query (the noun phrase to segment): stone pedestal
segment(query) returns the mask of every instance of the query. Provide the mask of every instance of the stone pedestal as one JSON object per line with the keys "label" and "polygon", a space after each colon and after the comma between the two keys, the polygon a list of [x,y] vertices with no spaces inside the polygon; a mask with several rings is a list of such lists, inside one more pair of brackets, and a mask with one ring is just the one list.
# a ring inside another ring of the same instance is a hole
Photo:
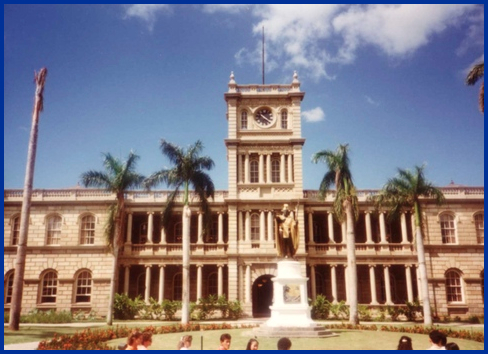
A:
{"label": "stone pedestal", "polygon": [[308,278],[301,276],[301,270],[300,263],[292,260],[284,260],[277,263],[277,276],[272,279],[274,296],[272,306],[270,306],[271,314],[271,318],[258,328],[255,329],[256,334],[263,336],[274,337],[322,337],[333,336],[336,335],[315,323],[311,318],[311,308],[308,304],[307,285]]}

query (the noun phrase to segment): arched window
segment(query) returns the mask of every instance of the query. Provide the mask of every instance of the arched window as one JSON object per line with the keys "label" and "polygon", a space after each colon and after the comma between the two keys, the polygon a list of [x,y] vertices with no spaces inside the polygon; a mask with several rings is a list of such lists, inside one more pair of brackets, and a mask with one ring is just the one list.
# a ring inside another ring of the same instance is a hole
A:
{"label": "arched window", "polygon": [[58,245],[60,242],[61,231],[62,219],[61,217],[57,215],[53,215],[48,218],[47,223],[47,236],[46,240],[47,245]]}
{"label": "arched window", "polygon": [[12,219],[12,230],[11,245],[18,245],[19,241],[20,231],[20,216],[17,216]]}
{"label": "arched window", "polygon": [[55,303],[57,295],[57,287],[58,283],[57,274],[55,271],[48,271],[42,276],[41,283],[41,288],[40,303]]}
{"label": "arched window", "polygon": [[14,275],[14,271],[9,271],[11,272],[7,273],[4,279],[4,304],[10,304],[12,300],[13,287]]}
{"label": "arched window", "polygon": [[455,244],[456,242],[456,233],[455,220],[453,215],[447,213],[440,215],[440,222],[442,239],[442,243],[445,244]]}
{"label": "arched window", "polygon": [[250,163],[250,182],[253,183],[259,183],[259,162],[256,160],[251,160]]}
{"label": "arched window", "polygon": [[279,183],[280,181],[280,161],[277,159],[273,159],[271,162],[271,179],[273,183]]}
{"label": "arched window", "polygon": [[477,213],[474,218],[475,222],[476,231],[477,239],[478,244],[484,244],[484,212],[479,212],[481,213]]}
{"label": "arched window", "polygon": [[288,123],[287,110],[283,110],[281,113],[281,128],[284,129],[288,129]]}
{"label": "arched window", "polygon": [[241,128],[242,130],[246,130],[248,127],[248,116],[247,111],[242,111],[241,114]]}
{"label": "arched window", "polygon": [[259,215],[255,213],[251,215],[251,241],[258,241],[260,238],[260,219]]}
{"label": "arched window", "polygon": [[174,227],[174,237],[175,243],[181,243],[182,241],[182,223],[180,222],[178,223],[176,223]]}
{"label": "arched window", "polygon": [[95,217],[92,215],[86,215],[81,219],[80,238],[80,244],[83,245],[87,245],[94,244],[95,236]]}
{"label": "arched window", "polygon": [[461,273],[457,270],[450,270],[445,273],[446,281],[446,294],[448,303],[459,303],[463,302],[463,291]]}
{"label": "arched window", "polygon": [[173,300],[176,301],[181,301],[182,299],[182,273],[178,273],[174,275],[173,280]]}
{"label": "arched window", "polygon": [[85,271],[80,272],[76,278],[75,285],[76,285],[75,294],[75,303],[91,303],[92,283],[92,277],[90,272],[85,270]]}
{"label": "arched window", "polygon": [[218,293],[218,274],[216,273],[211,273],[208,277],[208,295],[217,295]]}

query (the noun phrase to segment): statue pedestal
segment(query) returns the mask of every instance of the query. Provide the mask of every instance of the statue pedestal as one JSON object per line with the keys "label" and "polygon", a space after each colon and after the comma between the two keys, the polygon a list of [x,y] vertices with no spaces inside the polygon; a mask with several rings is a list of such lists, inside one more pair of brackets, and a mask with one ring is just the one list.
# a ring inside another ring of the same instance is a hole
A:
{"label": "statue pedestal", "polygon": [[283,260],[278,262],[277,276],[272,278],[274,295],[273,300],[273,305],[270,306],[271,312],[271,318],[254,331],[259,335],[271,337],[323,337],[334,336],[336,335],[317,324],[311,318],[311,308],[308,304],[307,287],[307,282],[308,278],[302,276],[299,262],[291,260]]}

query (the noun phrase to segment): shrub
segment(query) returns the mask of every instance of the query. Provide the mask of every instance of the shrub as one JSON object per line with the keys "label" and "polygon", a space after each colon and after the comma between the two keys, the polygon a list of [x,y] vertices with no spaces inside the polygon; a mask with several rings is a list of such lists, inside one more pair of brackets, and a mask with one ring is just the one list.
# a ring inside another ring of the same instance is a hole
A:
{"label": "shrub", "polygon": [[67,311],[60,311],[58,312],[52,309],[47,311],[42,311],[35,309],[25,315],[21,315],[20,319],[20,323],[72,323],[73,319],[71,312]]}
{"label": "shrub", "polygon": [[165,299],[162,303],[161,306],[164,313],[164,316],[166,320],[173,320],[175,319],[175,315],[178,310],[182,308],[182,304],[181,301],[173,301]]}
{"label": "shrub", "polygon": [[332,314],[335,319],[347,319],[349,316],[349,308],[346,304],[344,300],[341,301],[337,303],[331,303],[330,306],[330,313]]}
{"label": "shrub", "polygon": [[10,321],[9,322],[10,315],[9,317],[9,312],[4,311],[4,323],[9,323]]}
{"label": "shrub", "polygon": [[240,300],[236,300],[234,301],[229,301],[228,304],[228,315],[230,319],[236,320],[242,317],[243,311],[243,310],[239,301]]}
{"label": "shrub", "polygon": [[131,299],[127,294],[115,294],[114,307],[114,319],[124,320],[133,319],[140,312],[138,311],[144,307],[144,303],[140,296],[136,297],[135,299]]}
{"label": "shrub", "polygon": [[321,295],[317,295],[315,301],[312,302],[311,317],[314,319],[327,319],[329,316],[331,304],[326,298],[324,295],[320,294]]}
{"label": "shrub", "polygon": [[372,319],[371,312],[368,306],[366,305],[358,305],[358,313],[360,320],[366,321],[370,321]]}
{"label": "shrub", "polygon": [[472,324],[480,324],[481,322],[480,318],[478,316],[474,315],[471,316],[470,315],[467,321]]}

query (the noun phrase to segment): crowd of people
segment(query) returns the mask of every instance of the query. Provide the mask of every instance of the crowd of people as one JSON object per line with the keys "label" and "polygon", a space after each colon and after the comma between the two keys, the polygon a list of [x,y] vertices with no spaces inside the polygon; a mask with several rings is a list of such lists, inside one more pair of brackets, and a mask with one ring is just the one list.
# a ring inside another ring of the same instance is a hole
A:
{"label": "crowd of people", "polygon": [[[142,332],[135,330],[129,334],[127,342],[119,346],[119,349],[130,350],[147,350],[152,343],[152,332],[148,331]],[[447,343],[447,338],[443,333],[438,330],[433,330],[429,335],[430,347],[426,350],[460,350],[459,346],[455,343]],[[192,343],[192,335],[183,335],[179,341],[176,348],[178,350],[190,350]],[[402,336],[399,340],[397,348],[399,350],[413,350],[412,339],[407,336]],[[217,350],[230,350],[231,342],[231,334],[225,333],[220,336],[220,344]],[[277,350],[290,350],[292,345],[291,339],[284,337],[277,340]],[[256,338],[252,338],[247,342],[246,350],[259,350],[259,343]]]}

